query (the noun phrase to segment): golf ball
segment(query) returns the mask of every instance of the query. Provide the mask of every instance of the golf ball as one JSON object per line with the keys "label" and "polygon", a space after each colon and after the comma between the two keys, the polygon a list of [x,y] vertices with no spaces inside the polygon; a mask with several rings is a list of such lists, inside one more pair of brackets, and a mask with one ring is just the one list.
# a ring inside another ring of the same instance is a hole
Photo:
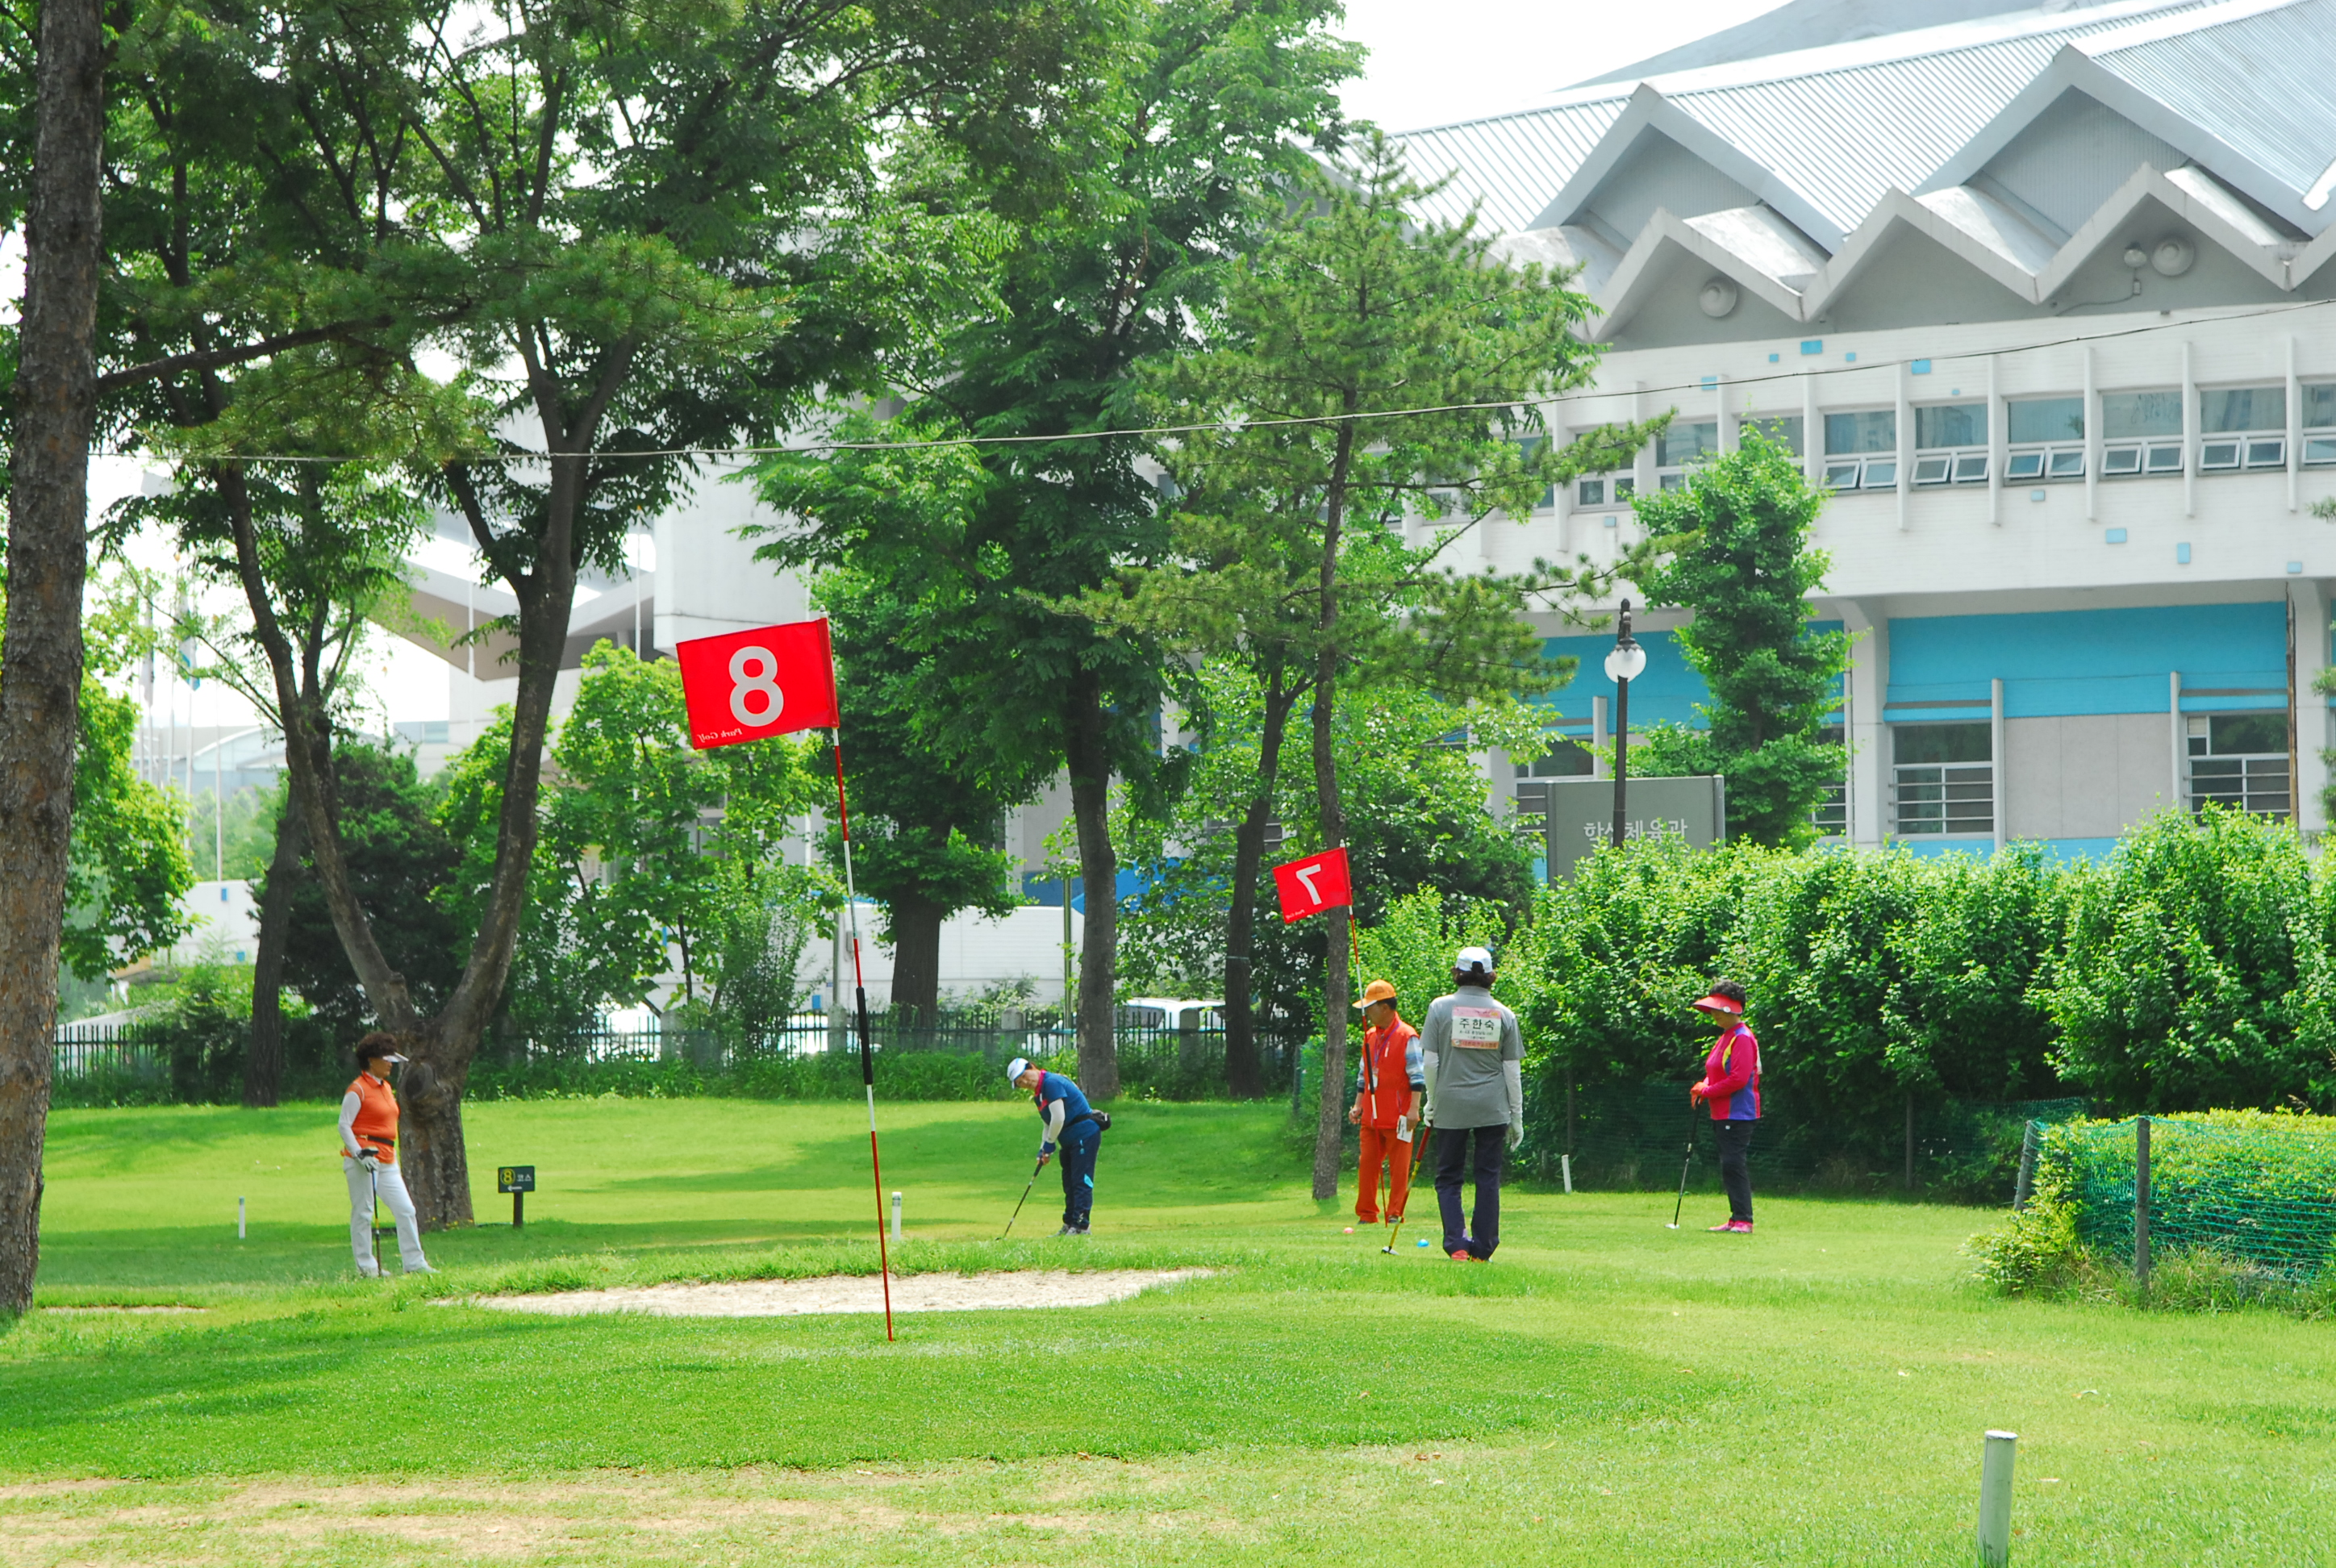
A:
{"label": "golf ball", "polygon": [[1353,1233],[1355,1228],[1352,1226],[1344,1227],[1344,1233]]}
{"label": "golf ball", "polygon": [[1429,1242],[1426,1239],[1421,1239],[1416,1243],[1417,1247],[1425,1248],[1429,1245]]}

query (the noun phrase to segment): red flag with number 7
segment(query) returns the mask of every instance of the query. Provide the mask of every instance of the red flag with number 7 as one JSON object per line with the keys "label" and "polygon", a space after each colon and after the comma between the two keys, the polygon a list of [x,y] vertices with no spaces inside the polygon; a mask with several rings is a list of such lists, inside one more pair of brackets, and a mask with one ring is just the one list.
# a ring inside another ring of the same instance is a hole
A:
{"label": "red flag with number 7", "polygon": [[1292,922],[1331,908],[1352,906],[1348,855],[1343,846],[1273,868],[1285,923]]}
{"label": "red flag with number 7", "polygon": [[832,727],[839,721],[828,622],[824,618],[684,641],[675,648],[682,679],[692,746],[701,750],[813,728]]}

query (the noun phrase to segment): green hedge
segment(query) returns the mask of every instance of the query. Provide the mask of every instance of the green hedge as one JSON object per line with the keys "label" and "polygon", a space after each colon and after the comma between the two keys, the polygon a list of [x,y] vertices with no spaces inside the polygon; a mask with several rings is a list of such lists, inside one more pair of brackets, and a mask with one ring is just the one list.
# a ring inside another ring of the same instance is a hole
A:
{"label": "green hedge", "polygon": [[1903,1173],[1911,1107],[1920,1178],[1957,1188],[2001,1174],[2001,1129],[1969,1132],[1970,1157],[1923,1155],[1924,1125],[1951,1119],[1951,1107],[2078,1097],[2115,1112],[2295,1105],[2336,1110],[2336,984],[2330,963],[2336,897],[2286,825],[2214,810],[2161,815],[2135,831],[2106,862],[2052,862],[2038,845],[2016,845],[1990,856],[1833,849],[1797,853],[1738,844],[1700,852],[1659,840],[1601,853],[1536,897],[1530,920],[1503,934],[1494,913],[1420,891],[1362,937],[1366,973],[1397,977],[1414,1012],[1447,982],[1451,951],[1464,940],[1494,940],[1502,994],[1525,1020],[1533,1148],[1562,1149],[1564,1098],[1655,1083],[1684,1085],[1698,1074],[1712,1032],[1687,1006],[1719,974],[1745,984],[1773,1105],[1788,1114],[1765,1140],[1807,1169]]}

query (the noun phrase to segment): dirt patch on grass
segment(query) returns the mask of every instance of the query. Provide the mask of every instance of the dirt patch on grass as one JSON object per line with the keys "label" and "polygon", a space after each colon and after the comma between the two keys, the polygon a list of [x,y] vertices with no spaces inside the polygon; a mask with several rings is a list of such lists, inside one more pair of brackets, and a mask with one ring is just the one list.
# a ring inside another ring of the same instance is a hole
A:
{"label": "dirt patch on grass", "polygon": [[51,1314],[67,1316],[76,1315],[168,1314],[191,1314],[207,1312],[210,1309],[188,1305],[155,1304],[151,1305],[86,1305],[44,1307],[39,1310]]}
{"label": "dirt patch on grass", "polygon": [[[503,1563],[746,1563],[831,1564],[906,1548],[919,1556],[952,1554],[949,1544],[988,1540],[1016,1554],[1036,1540],[1049,1544],[1038,1560],[1056,1560],[1101,1531],[1126,1531],[1129,1517],[1120,1506],[1090,1514],[1078,1507],[1097,1493],[1147,1489],[1140,1468],[1096,1464],[1084,1485],[1022,1485],[1001,1496],[988,1466],[944,1467],[940,1472],[866,1471],[813,1473],[752,1468],[714,1475],[658,1476],[619,1471],[564,1479],[388,1481],[359,1484],[275,1479],[175,1483],[61,1481],[0,1485],[0,1563],[88,1564],[113,1568],[373,1560]],[[1145,1516],[1136,1534],[1155,1541],[1195,1532],[1212,1539],[1241,1532],[1216,1508],[1187,1508]]]}
{"label": "dirt patch on grass", "polygon": [[[877,1276],[830,1276],[803,1280],[687,1283],[505,1296],[458,1298],[440,1305],[463,1304],[502,1310],[565,1315],[626,1312],[676,1317],[757,1317],[883,1312],[883,1285]],[[937,1272],[898,1277],[891,1282],[891,1309],[894,1313],[1098,1306],[1130,1298],[1148,1289],[1208,1276],[1213,1270],[1188,1268],[1169,1270],[1041,1271],[978,1273]]]}

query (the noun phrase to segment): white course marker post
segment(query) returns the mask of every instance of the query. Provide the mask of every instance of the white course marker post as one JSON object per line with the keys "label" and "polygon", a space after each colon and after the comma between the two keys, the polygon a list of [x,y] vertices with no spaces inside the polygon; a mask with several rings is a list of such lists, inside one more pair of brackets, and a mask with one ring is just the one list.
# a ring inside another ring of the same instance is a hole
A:
{"label": "white course marker post", "polygon": [[1560,1155],[1565,1193],[1572,1196],[1573,1190],[1571,1170],[1571,1154]]}
{"label": "white course marker post", "polygon": [[897,1189],[891,1193],[891,1234],[892,1241],[901,1240],[902,1193]]}
{"label": "white course marker post", "polygon": [[246,1206],[247,1199],[243,1196],[238,1196],[238,1241],[245,1240],[247,1232]]}
{"label": "white course marker post", "polygon": [[1982,1568],[2007,1568],[2010,1555],[2012,1489],[2017,1434],[2006,1431],[1987,1431],[1982,1464],[1981,1492],[1977,1534],[1978,1557]]}

